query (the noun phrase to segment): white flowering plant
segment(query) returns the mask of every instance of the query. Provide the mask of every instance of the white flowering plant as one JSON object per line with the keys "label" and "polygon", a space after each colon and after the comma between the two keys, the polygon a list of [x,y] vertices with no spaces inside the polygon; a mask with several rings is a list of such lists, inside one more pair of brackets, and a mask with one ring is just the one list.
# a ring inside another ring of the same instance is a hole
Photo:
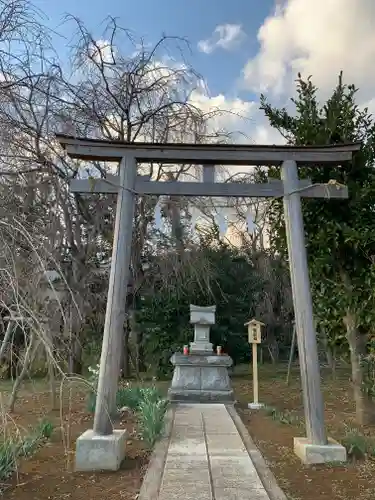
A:
{"label": "white flowering plant", "polygon": [[95,365],[97,366],[92,366],[88,367],[88,371],[90,372],[89,380],[94,387],[96,388],[98,384],[99,375],[100,369],[100,365],[99,363]]}

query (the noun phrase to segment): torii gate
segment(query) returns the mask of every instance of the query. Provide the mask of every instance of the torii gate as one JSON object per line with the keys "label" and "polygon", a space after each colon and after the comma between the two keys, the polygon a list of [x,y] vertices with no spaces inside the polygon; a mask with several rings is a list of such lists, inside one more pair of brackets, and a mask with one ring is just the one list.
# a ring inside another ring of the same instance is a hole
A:
{"label": "torii gate", "polygon": [[[324,449],[335,445],[328,444],[324,420],[324,407],[320,381],[320,373],[315,330],[300,197],[321,198],[348,198],[347,187],[333,183],[312,185],[309,180],[299,180],[297,165],[320,164],[338,165],[351,160],[354,153],[360,149],[360,144],[346,144],[330,146],[285,146],[176,144],[128,143],[57,135],[57,139],[72,159],[120,162],[119,176],[112,176],[106,179],[71,181],[71,191],[83,193],[117,193],[117,204],[110,278],[100,366],[100,372],[94,424],[91,440],[98,436],[115,436],[109,413],[114,408],[118,381],[127,285],[129,278],[135,195],[165,195],[227,197],[283,197],[284,211],[299,353],[307,439],[301,443],[295,442],[295,451],[303,460],[308,461],[306,447],[310,445],[312,453],[324,454]],[[281,181],[275,180],[266,184],[222,183],[215,182],[215,165],[281,165]],[[142,162],[179,163],[203,165],[203,182],[159,182],[137,175],[137,164]],[[82,468],[76,457],[76,467]],[[93,462],[88,468],[96,468]],[[328,453],[331,462],[333,455]],[[112,468],[119,467],[115,463]]]}

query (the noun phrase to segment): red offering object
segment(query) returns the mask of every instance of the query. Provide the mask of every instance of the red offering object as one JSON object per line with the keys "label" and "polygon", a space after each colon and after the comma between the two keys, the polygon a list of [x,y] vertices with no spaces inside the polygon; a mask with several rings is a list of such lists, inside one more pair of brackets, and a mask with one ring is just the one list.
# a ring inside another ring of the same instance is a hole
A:
{"label": "red offering object", "polygon": [[189,349],[187,345],[186,344],[183,348],[183,353],[184,355],[188,355],[189,353]]}

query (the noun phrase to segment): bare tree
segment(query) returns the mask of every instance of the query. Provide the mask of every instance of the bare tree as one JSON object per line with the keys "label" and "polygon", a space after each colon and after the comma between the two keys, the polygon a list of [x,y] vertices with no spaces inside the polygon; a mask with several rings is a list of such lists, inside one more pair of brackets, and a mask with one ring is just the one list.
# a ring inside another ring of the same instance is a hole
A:
{"label": "bare tree", "polygon": [[48,49],[52,49],[49,36],[50,32],[43,24],[43,15],[29,0],[0,0],[0,84],[3,92],[17,86],[28,85],[30,78],[35,80],[44,74],[44,68],[40,68],[40,71],[36,71],[31,75],[28,70],[34,62],[39,62],[41,57],[41,47],[45,58]]}
{"label": "bare tree", "polygon": [[[179,141],[200,142],[214,139],[215,133],[207,128],[207,121],[214,114],[204,113],[190,102],[190,94],[199,82],[199,76],[186,63],[180,64],[165,60],[165,54],[172,43],[181,51],[186,42],[180,39],[164,37],[150,50],[141,42],[137,45],[129,32],[120,28],[114,19],[110,19],[103,38],[109,42],[98,42],[78,19],[68,18],[77,27],[77,36],[72,43],[72,63],[70,73],[65,73],[45,42],[45,33],[32,16],[23,18],[23,11],[16,9],[21,29],[22,19],[29,19],[36,34],[31,39],[25,38],[21,56],[2,60],[6,84],[0,86],[0,149],[2,159],[0,188],[4,194],[1,210],[9,227],[21,224],[33,236],[32,240],[15,235],[9,244],[17,256],[17,265],[25,265],[25,276],[39,264],[37,256],[42,254],[44,266],[60,269],[70,292],[61,316],[71,355],[71,371],[79,372],[82,366],[81,351],[85,322],[94,309],[103,309],[105,290],[99,286],[103,276],[101,264],[108,262],[111,246],[114,199],[106,196],[85,196],[69,193],[68,181],[87,172],[94,176],[105,176],[112,168],[108,165],[98,164],[89,165],[68,160],[53,137],[56,131],[128,141]],[[150,234],[153,229],[154,209],[158,199],[151,197],[140,197],[137,202],[132,265],[135,293],[144,276],[142,265]],[[183,256],[186,237],[181,219],[185,201],[165,199],[163,205],[165,217],[171,222],[171,236]],[[191,165],[180,165],[173,168],[158,164],[142,165],[142,170],[154,179],[177,178],[191,171]],[[121,51],[123,37],[132,53],[129,57]],[[25,8],[30,5],[19,0],[16,6]],[[216,134],[218,140],[225,138],[225,133]],[[4,40],[8,33],[4,27]]]}
{"label": "bare tree", "polygon": [[[214,132],[207,129],[207,121],[216,113],[205,113],[190,103],[190,95],[199,83],[199,76],[185,62],[177,64],[170,60],[165,61],[165,54],[172,43],[181,55],[186,42],[180,38],[162,37],[150,50],[141,42],[136,44],[130,32],[119,27],[115,19],[110,19],[100,42],[93,37],[79,20],[70,18],[76,25],[77,32],[72,59],[72,67],[77,68],[78,84],[65,79],[61,113],[69,114],[74,133],[82,134],[82,124],[89,135],[128,142],[142,141],[161,142],[202,142],[209,139],[213,140]],[[154,218],[154,210],[158,200],[154,197],[139,197],[137,202],[132,264],[135,292],[143,278],[142,260],[145,253],[145,247]],[[169,220],[173,239],[180,257],[184,254],[185,243],[181,218],[181,205],[187,202],[163,197],[163,216]],[[141,167],[143,172],[156,180],[167,179],[176,179],[192,171],[193,165],[166,166],[152,163]],[[123,39],[134,52],[130,57],[121,52],[119,42]],[[224,136],[223,132],[216,137]]]}

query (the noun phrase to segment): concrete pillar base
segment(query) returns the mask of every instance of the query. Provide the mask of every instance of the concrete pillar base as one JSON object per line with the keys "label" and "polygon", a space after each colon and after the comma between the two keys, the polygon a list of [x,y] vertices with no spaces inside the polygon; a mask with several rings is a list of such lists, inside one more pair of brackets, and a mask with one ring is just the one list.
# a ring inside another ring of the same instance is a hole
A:
{"label": "concrete pillar base", "polygon": [[127,430],[114,430],[112,434],[104,436],[97,434],[91,429],[84,432],[77,440],[76,444],[75,467],[76,471],[118,471],[125,457],[126,449]]}
{"label": "concrete pillar base", "polygon": [[313,444],[306,438],[294,438],[294,451],[304,464],[319,464],[337,462],[346,462],[347,458],[346,448],[339,443],[329,437],[327,445],[321,445]]}
{"label": "concrete pillar base", "polygon": [[257,410],[263,409],[265,405],[262,403],[257,402],[259,403],[251,402],[253,403],[248,403],[248,409]]}

